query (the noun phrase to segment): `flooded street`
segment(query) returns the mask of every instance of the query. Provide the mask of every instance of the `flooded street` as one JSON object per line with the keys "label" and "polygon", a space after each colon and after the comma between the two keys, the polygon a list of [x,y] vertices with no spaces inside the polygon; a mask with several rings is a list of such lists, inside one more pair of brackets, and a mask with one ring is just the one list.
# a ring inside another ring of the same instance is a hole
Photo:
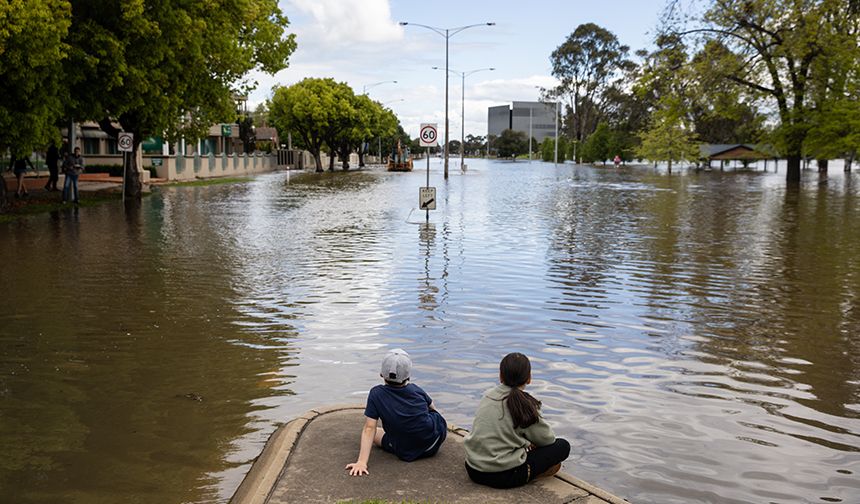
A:
{"label": "flooded street", "polygon": [[[13,503],[226,502],[277,425],[317,405],[364,401],[368,388],[379,382],[378,363],[388,348],[405,347],[415,361],[414,380],[430,394],[450,423],[469,427],[482,392],[498,380],[498,362],[505,353],[519,350],[532,358],[534,380],[528,390],[543,401],[544,416],[573,446],[564,470],[636,503],[860,503],[860,175],[833,170],[825,182],[809,171],[800,190],[787,189],[781,173],[693,172],[669,175],[648,169],[472,161],[465,176],[452,159],[450,181],[442,182],[440,160],[433,160],[431,179],[440,201],[427,226],[415,206],[425,174],[422,160],[413,173],[269,174],[242,184],[162,188],[131,213],[114,203],[0,223],[0,501]],[[333,464],[347,464],[355,454],[332,454]]]}

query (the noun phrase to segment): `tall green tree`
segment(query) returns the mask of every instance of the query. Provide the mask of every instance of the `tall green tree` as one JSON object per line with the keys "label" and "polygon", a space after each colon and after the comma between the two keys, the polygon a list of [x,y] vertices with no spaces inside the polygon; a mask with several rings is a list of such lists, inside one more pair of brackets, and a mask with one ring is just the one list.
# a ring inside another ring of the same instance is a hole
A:
{"label": "tall green tree", "polygon": [[355,95],[353,103],[356,113],[351,126],[343,131],[339,154],[343,164],[344,169],[348,169],[348,160],[351,152],[357,152],[359,157],[359,166],[364,167],[365,147],[371,139],[391,136],[395,133],[398,122],[396,116],[390,111],[377,102],[372,100],[365,95]]}
{"label": "tall green tree", "polygon": [[396,116],[388,109],[386,109],[390,115],[389,120],[393,118],[395,125],[393,132],[386,134],[388,132],[383,130],[383,134],[378,136],[381,140],[381,149],[383,157],[388,156],[394,151],[398,140],[400,140],[402,146],[405,147],[409,146],[412,152],[423,152],[425,148],[421,148],[416,142],[415,145],[417,149],[413,147],[413,140],[403,128]]}
{"label": "tall green tree", "polygon": [[290,56],[296,47],[294,36],[285,32],[289,21],[272,0],[117,0],[72,0],[72,24],[67,41],[71,49],[65,64],[64,81],[70,90],[69,110],[74,119],[96,119],[104,131],[115,137],[122,130],[135,134],[134,152],[126,168],[126,194],[135,197],[140,195],[142,185],[137,164],[140,142],[149,136],[166,134],[167,138],[203,136],[211,123],[234,122],[236,115],[235,94],[244,94],[255,85],[245,77],[251,70],[273,73],[286,67]]}
{"label": "tall green tree", "polygon": [[350,154],[354,151],[358,153],[359,157],[359,167],[364,166],[363,150],[365,142],[371,136],[372,125],[375,120],[378,113],[377,108],[377,104],[365,95],[356,95],[353,93],[351,100],[355,113],[349,126],[342,130],[339,138],[338,151],[338,156],[341,160],[343,169],[348,171]]}
{"label": "tall green tree", "polygon": [[722,77],[724,60],[729,59],[728,64],[732,64],[732,57],[728,50],[718,41],[710,40],[691,58],[684,71],[691,76],[690,89],[688,93],[690,108],[688,112],[694,125],[696,134],[701,141],[714,144],[755,143],[763,137],[766,117],[762,112],[762,94],[755,90],[742,88]]}
{"label": "tall green tree", "polygon": [[[66,93],[62,86],[62,62],[68,55],[69,48],[65,41],[71,21],[70,3],[66,0],[7,0],[0,3],[0,85],[0,153],[10,149],[13,155],[27,156],[34,150],[44,148],[49,141],[55,141],[60,137],[55,124],[62,113],[63,101]],[[6,191],[5,184],[0,183],[0,209],[6,206]]]}
{"label": "tall green tree", "polygon": [[[321,153],[323,146],[328,145],[332,151],[336,150],[343,130],[351,126],[355,113],[353,103],[354,93],[346,84],[337,82],[330,78],[307,78],[291,86],[276,88],[270,103],[269,120],[278,130],[280,136],[285,138],[289,132],[300,138],[304,146],[314,157],[317,172],[324,172],[321,160]],[[333,155],[329,167],[333,170]]]}
{"label": "tall green tree", "polygon": [[587,163],[602,162],[604,165],[610,154],[610,144],[612,141],[612,134],[607,123],[601,122],[592,134],[588,136],[582,147],[581,156],[583,161]]}
{"label": "tall green tree", "polygon": [[493,147],[498,153],[498,157],[503,158],[513,158],[514,161],[517,155],[528,152],[528,142],[527,135],[523,132],[505,129],[493,143]]}
{"label": "tall green tree", "polygon": [[[555,139],[547,137],[541,144],[540,151],[542,160],[546,162],[553,162],[555,159]],[[558,157],[558,161],[562,163],[564,162],[567,149],[567,142],[564,136],[559,136]]]}
{"label": "tall green tree", "polygon": [[268,127],[269,101],[265,101],[258,104],[255,108],[252,114],[253,121],[254,127]]}
{"label": "tall green tree", "polygon": [[476,155],[481,156],[485,153],[486,149],[486,141],[485,137],[467,134],[465,138],[465,151],[466,155]]}
{"label": "tall green tree", "polygon": [[699,26],[691,28],[674,26],[670,30],[681,36],[696,34],[721,44],[728,50],[719,67],[721,77],[745,89],[761,93],[776,107],[778,123],[775,137],[778,146],[788,160],[787,181],[799,182],[804,143],[811,128],[812,98],[810,94],[814,68],[826,57],[828,47],[845,47],[856,56],[856,36],[853,44],[836,42],[851,37],[844,24],[832,22],[838,19],[856,20],[860,14],[860,6],[856,0],[710,0],[710,6],[699,21]]}
{"label": "tall green tree", "polygon": [[627,59],[628,47],[621,44],[612,32],[593,23],[586,23],[578,26],[551,55],[552,73],[561,83],[551,92],[552,96],[567,97],[569,114],[566,121],[575,141],[581,141],[593,131],[605,112],[605,94],[611,85],[631,63]]}
{"label": "tall green tree", "polygon": [[826,172],[828,159],[843,157],[849,170],[860,144],[860,77],[860,0],[846,4],[847,10],[831,9],[824,14],[824,21],[830,29],[825,33],[822,54],[811,66],[809,85],[810,89],[812,113],[809,119],[810,127],[804,146],[805,152],[818,158],[819,172]]}
{"label": "tall green tree", "polygon": [[663,161],[668,162],[668,170],[671,174],[673,164],[681,161],[694,162],[700,157],[699,146],[691,125],[686,119],[682,106],[678,100],[670,96],[661,98],[660,106],[652,115],[649,127],[640,134],[641,143],[637,151],[638,156],[654,162]]}

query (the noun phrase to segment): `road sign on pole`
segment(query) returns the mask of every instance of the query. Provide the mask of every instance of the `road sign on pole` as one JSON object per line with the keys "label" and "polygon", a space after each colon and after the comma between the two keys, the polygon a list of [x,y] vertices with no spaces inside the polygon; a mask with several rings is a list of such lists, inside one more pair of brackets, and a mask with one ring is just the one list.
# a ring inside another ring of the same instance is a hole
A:
{"label": "road sign on pole", "polygon": [[420,126],[419,138],[421,147],[434,147],[438,146],[438,137],[437,124],[433,123],[434,124],[425,123]]}
{"label": "road sign on pole", "polygon": [[133,152],[133,134],[128,132],[120,132],[118,135],[118,151],[123,152]]}
{"label": "road sign on pole", "polygon": [[426,210],[436,210],[436,187],[419,187],[419,209]]}

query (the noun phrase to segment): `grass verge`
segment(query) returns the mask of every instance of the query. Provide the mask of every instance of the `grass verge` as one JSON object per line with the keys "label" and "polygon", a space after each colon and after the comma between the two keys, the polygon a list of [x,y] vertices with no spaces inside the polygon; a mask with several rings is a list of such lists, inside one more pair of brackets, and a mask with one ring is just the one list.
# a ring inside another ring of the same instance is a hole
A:
{"label": "grass verge", "polygon": [[[18,218],[75,207],[72,203],[63,203],[59,193],[45,193],[43,194],[36,194],[24,199],[13,199],[8,210],[0,215],[0,223],[14,221]],[[94,207],[109,202],[122,200],[122,193],[105,192],[87,193],[82,192],[79,196],[78,208]]]}
{"label": "grass verge", "polygon": [[239,183],[246,182],[253,180],[249,177],[225,177],[221,178],[202,179],[190,181],[179,182],[164,184],[160,187],[191,187],[204,186]]}

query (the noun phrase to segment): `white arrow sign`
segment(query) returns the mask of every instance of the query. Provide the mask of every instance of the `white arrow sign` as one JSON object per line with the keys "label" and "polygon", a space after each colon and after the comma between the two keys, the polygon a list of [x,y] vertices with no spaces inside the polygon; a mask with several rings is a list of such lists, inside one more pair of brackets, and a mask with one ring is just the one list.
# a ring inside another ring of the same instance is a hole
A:
{"label": "white arrow sign", "polygon": [[419,187],[419,206],[420,210],[436,210],[436,187]]}

